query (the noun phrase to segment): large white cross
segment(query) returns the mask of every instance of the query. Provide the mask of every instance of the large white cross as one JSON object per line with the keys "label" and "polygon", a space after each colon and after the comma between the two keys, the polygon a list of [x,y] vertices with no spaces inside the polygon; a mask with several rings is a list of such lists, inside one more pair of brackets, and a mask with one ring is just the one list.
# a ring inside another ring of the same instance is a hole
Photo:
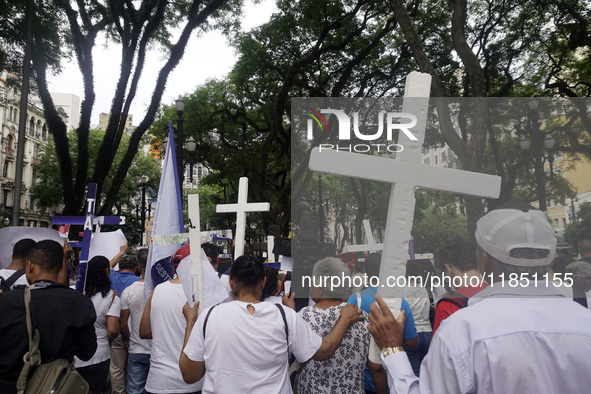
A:
{"label": "large white cross", "polygon": [[260,203],[247,203],[248,189],[248,177],[242,177],[239,179],[238,202],[234,204],[218,204],[216,207],[216,213],[236,213],[237,218],[236,225],[235,248],[234,259],[244,254],[245,231],[246,223],[246,212],[262,212],[270,210],[270,203],[266,202]]}
{"label": "large white cross", "polygon": [[404,275],[404,269],[408,255],[408,244],[412,227],[415,204],[414,190],[416,186],[496,199],[500,193],[501,177],[421,164],[421,156],[427,118],[430,91],[431,77],[427,74],[412,72],[407,77],[402,112],[417,115],[417,124],[412,129],[412,133],[418,140],[412,141],[401,132],[397,143],[405,148],[397,154],[394,160],[382,157],[332,150],[313,148],[308,167],[314,171],[391,183],[392,184],[387,217],[380,273],[380,294],[386,297],[396,297],[396,288],[385,286],[387,277]]}

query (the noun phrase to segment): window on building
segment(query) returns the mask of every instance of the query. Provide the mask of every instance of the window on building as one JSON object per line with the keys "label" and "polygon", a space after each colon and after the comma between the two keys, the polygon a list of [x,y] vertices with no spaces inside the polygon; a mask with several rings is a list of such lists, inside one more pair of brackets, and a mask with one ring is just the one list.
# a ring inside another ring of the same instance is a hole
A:
{"label": "window on building", "polygon": [[8,177],[9,167],[9,163],[7,162],[5,162],[3,167],[3,171],[2,173],[4,178],[6,178]]}
{"label": "window on building", "polygon": [[430,158],[426,158],[425,160],[424,158],[424,164],[429,165],[430,165]]}
{"label": "window on building", "polygon": [[562,226],[560,227],[565,228],[566,226],[566,218],[561,218],[562,224]]}
{"label": "window on building", "polygon": [[558,219],[553,219],[553,223],[555,228],[559,227],[558,226]]}
{"label": "window on building", "polygon": [[439,156],[435,155],[435,165],[439,164],[438,163],[438,157]]}
{"label": "window on building", "polygon": [[40,227],[44,228],[48,228],[49,227],[49,223],[44,221],[41,221],[40,223]]}
{"label": "window on building", "polygon": [[445,151],[444,150],[441,154],[441,160],[443,164],[446,160],[447,158],[447,152]]}
{"label": "window on building", "polygon": [[7,139],[6,151],[7,155],[12,156],[14,156],[13,148],[14,142],[14,137],[11,135],[9,135]]}

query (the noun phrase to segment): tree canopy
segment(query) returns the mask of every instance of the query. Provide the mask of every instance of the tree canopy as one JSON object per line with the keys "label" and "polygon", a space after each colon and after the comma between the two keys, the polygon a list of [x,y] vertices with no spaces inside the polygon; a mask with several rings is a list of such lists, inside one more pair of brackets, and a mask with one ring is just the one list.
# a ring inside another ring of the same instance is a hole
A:
{"label": "tree canopy", "polygon": [[[139,2],[97,1],[76,1],[60,0],[51,3],[51,10],[43,3],[37,3],[36,14],[46,16],[47,22],[39,21],[40,29],[35,29],[32,61],[38,88],[49,130],[54,139],[59,166],[65,214],[79,213],[83,208],[85,189],[88,181],[97,183],[97,192],[102,205],[98,208],[101,214],[108,213],[117,201],[118,193],[136,154],[143,135],[151,125],[161,100],[168,76],[181,59],[190,36],[196,31],[203,31],[213,28],[229,28],[235,24],[235,19],[231,17],[241,6],[241,0],[211,0],[207,1],[187,0],[171,2],[164,0],[147,0]],[[69,136],[49,93],[47,77],[52,65],[48,56],[51,45],[73,52],[84,80],[84,96],[81,108],[80,122],[77,128],[77,156],[73,157],[70,152]],[[121,49],[121,70],[113,97],[108,124],[93,165],[89,161],[90,121],[95,99],[95,83],[92,54],[97,38],[101,34],[106,36],[109,42],[118,44]],[[137,87],[149,53],[153,48],[163,52],[167,59],[160,71],[145,115],[131,137],[125,152],[118,163],[114,161],[120,147],[131,102],[136,98]],[[48,40],[43,32],[54,22],[52,39]],[[114,180],[107,185],[107,179],[112,172]],[[176,38],[173,32],[173,28],[180,32]]]}

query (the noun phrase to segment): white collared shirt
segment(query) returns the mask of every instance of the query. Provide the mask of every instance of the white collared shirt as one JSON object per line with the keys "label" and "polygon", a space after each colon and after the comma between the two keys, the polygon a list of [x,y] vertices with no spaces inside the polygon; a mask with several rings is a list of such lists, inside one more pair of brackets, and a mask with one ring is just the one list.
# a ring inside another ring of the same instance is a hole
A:
{"label": "white collared shirt", "polygon": [[382,363],[387,372],[391,392],[402,393],[539,393],[574,393],[587,392],[591,386],[591,312],[570,299],[565,298],[561,292],[552,287],[546,288],[544,282],[534,282],[527,287],[508,288],[508,282],[497,282],[470,299],[468,307],[458,311],[443,322],[432,341],[429,351],[421,366],[421,379],[416,378],[405,354],[397,353],[385,358]]}

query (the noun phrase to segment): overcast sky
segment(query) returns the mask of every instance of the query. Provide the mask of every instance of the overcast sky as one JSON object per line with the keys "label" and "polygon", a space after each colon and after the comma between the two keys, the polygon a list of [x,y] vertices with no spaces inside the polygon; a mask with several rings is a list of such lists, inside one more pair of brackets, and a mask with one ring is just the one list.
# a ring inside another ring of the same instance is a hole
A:
{"label": "overcast sky", "polygon": [[[212,31],[197,39],[195,32],[187,45],[184,56],[174,70],[170,73],[162,101],[165,104],[173,104],[175,99],[180,95],[192,92],[196,86],[205,82],[208,78],[223,77],[229,72],[237,59],[234,48],[230,47],[225,37],[219,31]],[[97,45],[93,53],[95,80],[96,101],[93,110],[91,124],[98,124],[99,113],[109,112],[119,72],[121,55],[119,47],[111,44],[108,48],[104,48],[104,41],[97,40]],[[135,98],[131,106],[130,112],[133,116],[133,124],[138,125],[142,118],[149,103],[158,73],[165,60],[160,52],[151,52],[147,58]],[[82,78],[77,65],[73,59],[71,63],[64,64],[63,72],[59,75],[48,78],[51,92],[76,94],[83,100],[83,91]],[[249,30],[254,27],[265,23],[276,9],[274,0],[264,0],[254,6],[250,0],[245,3],[242,24],[243,30]]]}

